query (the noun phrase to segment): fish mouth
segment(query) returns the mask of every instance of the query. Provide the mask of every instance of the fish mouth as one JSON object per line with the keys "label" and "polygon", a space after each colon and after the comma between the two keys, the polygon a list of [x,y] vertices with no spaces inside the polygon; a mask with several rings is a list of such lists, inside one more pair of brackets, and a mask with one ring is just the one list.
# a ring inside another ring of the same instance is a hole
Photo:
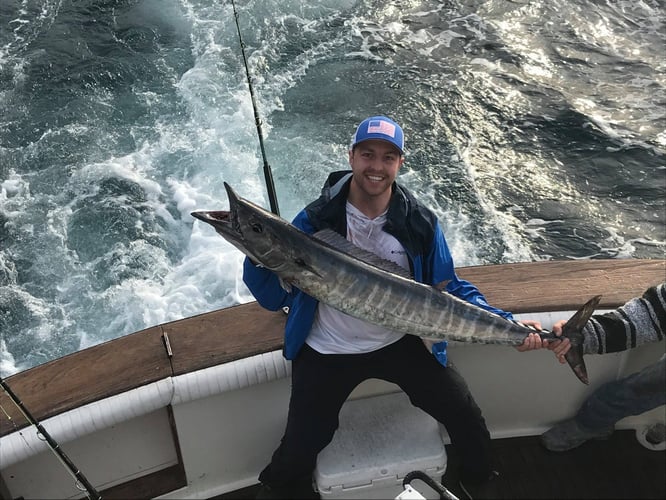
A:
{"label": "fish mouth", "polygon": [[234,223],[235,217],[232,211],[219,210],[205,211],[201,210],[201,211],[190,212],[193,217],[209,224],[219,233],[224,237],[228,237],[238,241],[242,236],[241,232],[238,230],[237,223]]}
{"label": "fish mouth", "polygon": [[191,212],[192,216],[212,226],[217,232],[226,237],[232,237],[237,240],[241,235],[237,232],[233,226],[233,215],[231,211],[215,210],[213,211],[197,211]]}
{"label": "fish mouth", "polygon": [[216,211],[199,211],[191,212],[192,216],[212,226],[218,234],[222,236],[227,241],[247,255],[248,251],[244,242],[242,233],[235,227],[233,212],[218,210]]}
{"label": "fish mouth", "polygon": [[216,229],[228,235],[231,235],[236,232],[238,236],[242,236],[237,216],[237,208],[239,204],[239,197],[228,183],[224,182],[224,186],[227,192],[230,206],[230,210],[200,211],[191,212],[192,216],[211,225]]}
{"label": "fish mouth", "polygon": [[219,211],[199,211],[191,212],[191,215],[196,218],[205,222],[212,223],[210,222],[225,223],[231,224],[231,212],[218,210]]}
{"label": "fish mouth", "polygon": [[229,198],[230,210],[197,211],[191,212],[192,216],[212,226],[216,232],[237,248],[247,255],[249,254],[244,237],[239,218],[239,209],[242,205],[238,196],[229,185],[225,181],[224,185]]}

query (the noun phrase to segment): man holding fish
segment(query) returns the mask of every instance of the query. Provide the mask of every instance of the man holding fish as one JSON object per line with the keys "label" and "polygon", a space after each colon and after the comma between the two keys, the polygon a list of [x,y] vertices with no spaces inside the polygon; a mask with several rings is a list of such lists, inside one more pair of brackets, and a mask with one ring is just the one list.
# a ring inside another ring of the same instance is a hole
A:
{"label": "man holding fish", "polygon": [[[481,487],[495,476],[491,459],[490,436],[483,417],[463,378],[447,358],[446,341],[422,339],[348,314],[305,293],[296,281],[292,287],[258,257],[237,241],[236,245],[249,255],[244,264],[244,281],[259,303],[269,310],[290,307],[285,333],[284,356],[292,361],[292,388],[287,425],[283,438],[270,463],[258,476],[262,486],[258,498],[312,498],[312,475],[318,454],[331,440],[338,425],[338,414],[347,397],[358,384],[369,378],[383,379],[401,386],[414,405],[424,410],[444,425],[461,459],[460,478],[467,488]],[[325,230],[334,231],[359,248],[367,261],[373,253],[379,263],[395,274],[404,275],[508,320],[513,320],[511,313],[491,307],[477,288],[456,275],[452,258],[436,216],[395,180],[404,160],[404,137],[402,128],[386,116],[374,116],[363,121],[356,130],[349,149],[350,171],[331,173],[319,197],[296,216],[292,224],[309,235]],[[521,351],[546,347],[549,341],[524,329],[524,344],[515,346]],[[379,292],[361,298],[366,302],[384,300]],[[537,321],[522,322],[541,329]],[[391,304],[391,309],[399,309],[401,305]]]}

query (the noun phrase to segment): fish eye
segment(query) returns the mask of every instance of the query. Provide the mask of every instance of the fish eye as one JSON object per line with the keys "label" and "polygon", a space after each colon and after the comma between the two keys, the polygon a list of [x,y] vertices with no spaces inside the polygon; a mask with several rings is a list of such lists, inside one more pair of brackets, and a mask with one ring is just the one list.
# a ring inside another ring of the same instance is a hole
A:
{"label": "fish eye", "polygon": [[262,233],[263,231],[263,227],[262,225],[258,223],[255,223],[251,225],[251,229],[256,233]]}
{"label": "fish eye", "polygon": [[295,263],[300,266],[305,267],[305,262],[302,258],[298,258],[294,260]]}

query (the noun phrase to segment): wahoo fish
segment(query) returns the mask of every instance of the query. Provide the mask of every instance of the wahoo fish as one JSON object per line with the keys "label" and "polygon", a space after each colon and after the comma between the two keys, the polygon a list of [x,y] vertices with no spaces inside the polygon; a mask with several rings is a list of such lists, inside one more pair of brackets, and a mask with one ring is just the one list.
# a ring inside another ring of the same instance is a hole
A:
{"label": "wahoo fish", "polygon": [[[463,342],[519,346],[530,333],[538,333],[542,339],[559,339],[552,331],[535,329],[504,318],[429,285],[415,281],[407,271],[396,264],[357,247],[336,232],[326,229],[310,235],[278,216],[251,202],[238,196],[229,185],[225,183],[230,205],[229,211],[194,211],[192,216],[209,224],[224,238],[255,262],[275,273],[287,291],[293,286],[338,310],[349,315],[392,330],[436,341],[449,340]],[[566,360],[578,378],[585,384],[589,383],[583,356],[583,335],[581,331],[599,302],[601,296],[595,296],[582,306],[565,325],[562,336],[570,338],[571,348],[566,356]]]}

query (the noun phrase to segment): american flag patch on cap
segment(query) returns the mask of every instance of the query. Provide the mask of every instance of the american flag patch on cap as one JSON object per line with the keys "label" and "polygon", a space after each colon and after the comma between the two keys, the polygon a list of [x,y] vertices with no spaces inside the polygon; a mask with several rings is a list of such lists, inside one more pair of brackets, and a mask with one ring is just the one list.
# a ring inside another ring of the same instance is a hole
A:
{"label": "american flag patch on cap", "polygon": [[385,135],[392,137],[395,137],[395,133],[396,129],[394,125],[383,120],[371,120],[368,124],[367,134],[377,133]]}
{"label": "american flag patch on cap", "polygon": [[400,151],[401,155],[403,154],[404,144],[404,136],[402,128],[395,122],[391,119],[381,115],[368,117],[360,123],[352,137],[350,145],[350,152],[359,143],[369,140],[374,139],[386,141],[396,146]]}

